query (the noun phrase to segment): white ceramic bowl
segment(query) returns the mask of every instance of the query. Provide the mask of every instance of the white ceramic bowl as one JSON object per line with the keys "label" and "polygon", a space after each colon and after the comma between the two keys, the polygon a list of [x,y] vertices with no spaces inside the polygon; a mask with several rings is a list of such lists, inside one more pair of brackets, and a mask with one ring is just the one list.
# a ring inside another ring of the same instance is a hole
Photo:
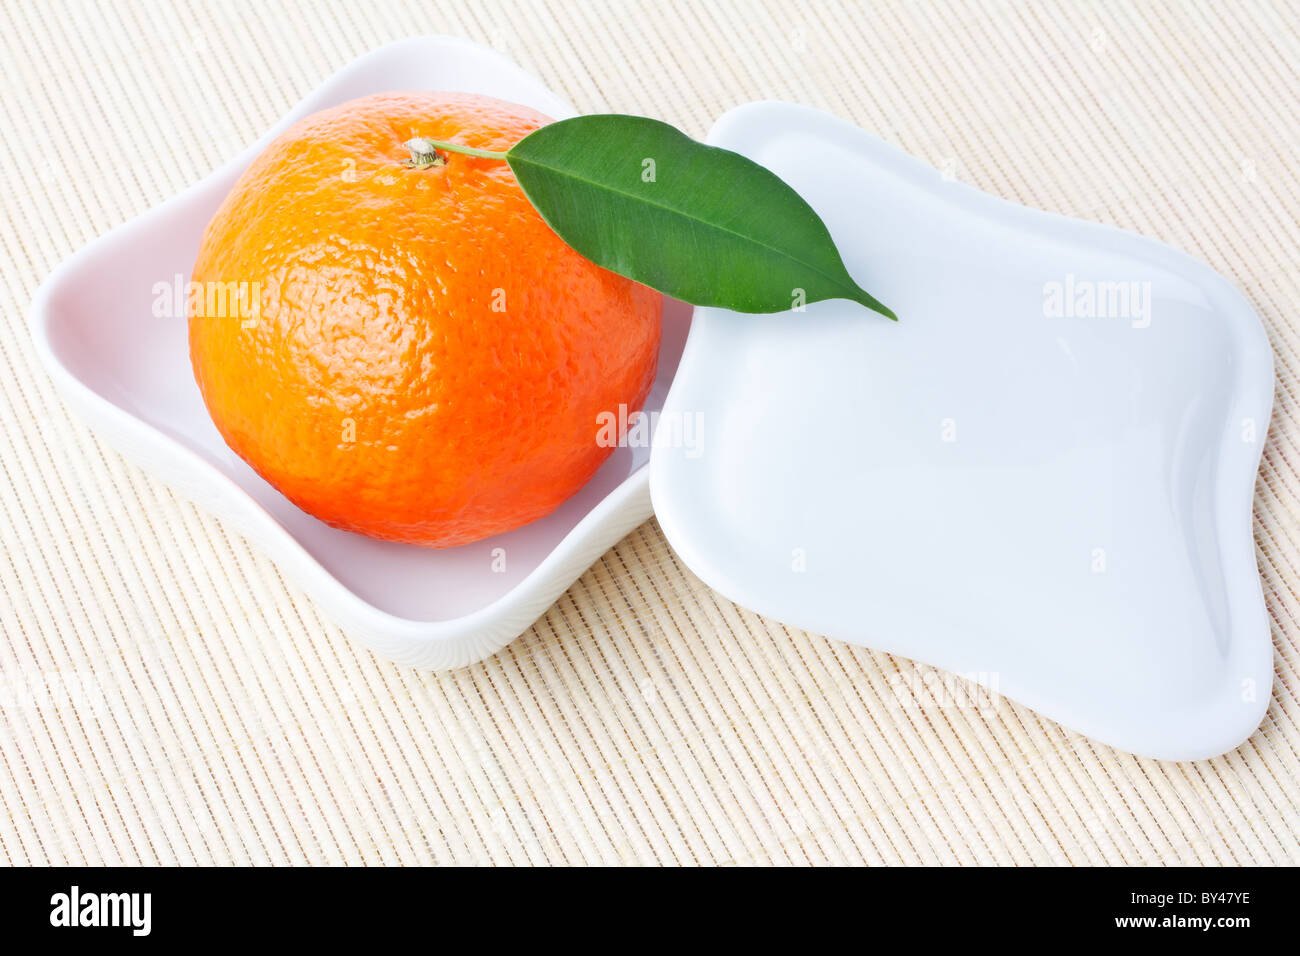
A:
{"label": "white ceramic bowl", "polygon": [[818,303],[802,314],[755,316],[698,308],[664,419],[702,418],[704,440],[693,448],[656,447],[651,463],[652,499],[660,524],[676,552],[705,582],[734,601],[791,625],[916,659],[971,678],[1097,740],[1146,756],[1181,760],[1213,756],[1234,748],[1258,726],[1272,692],[1272,646],[1252,540],[1252,495],[1273,396],[1272,354],[1258,318],[1238,291],[1208,266],[1160,243],[1120,230],[1025,209],[954,181],[865,132],[820,112],[776,102],[740,106],[716,122],[708,140],[753,158],[793,185],[824,218],[854,277],[901,316],[895,325],[842,300]]}
{"label": "white ceramic bowl", "polygon": [[[376,541],[329,527],[297,509],[227,448],[210,420],[191,374],[184,314],[155,317],[156,283],[187,282],[204,227],[240,173],[274,136],[305,115],[360,96],[395,89],[457,90],[486,94],[531,106],[555,118],[573,115],[573,108],[503,57],[483,47],[455,38],[425,37],[396,42],[363,57],[338,72],[239,157],[189,190],[87,246],[61,265],[38,290],[30,317],[38,353],[67,403],[117,450],[224,520],[271,556],[282,570],[350,634],[380,654],[400,663],[432,668],[460,666],[492,654],[532,624],[596,558],[651,514],[647,484],[648,448],[619,448],[582,490],[550,516],[515,531],[473,545],[439,551]],[[661,407],[676,366],[690,318],[689,307],[668,303],[658,377],[646,408]]]}

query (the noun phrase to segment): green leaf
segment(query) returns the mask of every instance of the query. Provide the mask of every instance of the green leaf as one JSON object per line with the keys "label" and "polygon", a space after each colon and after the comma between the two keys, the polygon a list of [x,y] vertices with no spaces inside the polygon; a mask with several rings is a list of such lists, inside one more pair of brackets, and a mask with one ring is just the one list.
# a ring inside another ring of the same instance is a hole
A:
{"label": "green leaf", "polygon": [[604,113],[578,117],[546,125],[520,140],[504,155],[527,197],[555,232],[583,256],[612,271],[693,304],[751,313],[782,312],[795,306],[800,289],[806,302],[845,297],[893,319],[895,314],[857,285],[849,274],[824,223],[806,201],[772,172],[736,153],[698,143],[666,123],[642,117]]}

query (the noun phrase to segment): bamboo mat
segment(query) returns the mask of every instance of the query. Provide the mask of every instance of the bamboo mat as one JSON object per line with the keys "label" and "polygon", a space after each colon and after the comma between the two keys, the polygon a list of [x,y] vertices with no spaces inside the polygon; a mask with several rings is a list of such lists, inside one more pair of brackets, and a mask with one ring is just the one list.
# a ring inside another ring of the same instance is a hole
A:
{"label": "bamboo mat", "polygon": [[[1296,701],[1300,602],[1300,408],[1300,8],[1290,3],[801,2],[573,2],[89,3],[5,0],[0,15],[0,212],[0,358],[0,861],[15,863],[1018,863],[1240,864],[1300,862],[1300,709]],[[458,33],[504,51],[584,110],[658,115],[700,137],[724,109],[755,98],[789,99],[840,114],[978,187],[1025,204],[1129,228],[1184,248],[1234,279],[1263,317],[1278,358],[1277,408],[1258,485],[1254,527],[1277,655],[1271,708],[1259,732],[1229,756],[1189,765],[1140,760],[1092,743],[1008,702],[952,702],[924,667],[779,626],[722,601],[682,568],[651,521],[610,551],[524,636],[488,662],[440,676],[387,665],[348,641],[253,548],[108,450],[66,412],[33,357],[23,314],[38,281],[68,253],[217,168],[342,63],[389,40],[421,33]]]}

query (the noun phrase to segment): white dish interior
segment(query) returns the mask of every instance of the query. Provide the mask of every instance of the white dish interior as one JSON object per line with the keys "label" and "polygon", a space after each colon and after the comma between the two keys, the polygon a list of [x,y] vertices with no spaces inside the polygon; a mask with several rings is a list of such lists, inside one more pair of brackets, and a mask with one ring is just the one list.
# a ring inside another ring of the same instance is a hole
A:
{"label": "white dish interior", "polygon": [[[456,666],[489,655],[530,625],[596,557],[650,515],[646,470],[649,448],[619,448],[583,489],[552,515],[508,534],[456,549],[434,550],[377,541],[328,527],[295,507],[229,450],[212,424],[191,373],[184,316],[154,317],[155,284],[187,283],[203,229],[239,174],[271,138],[305,115],[360,96],[396,89],[443,89],[481,93],[531,106],[557,119],[574,114],[571,107],[513,64],[486,48],[455,38],[426,37],[397,42],[362,57],[332,77],[241,156],[191,189],[77,252],[45,282],[33,303],[32,324],[38,350],[67,401],[111,444],[194,500],[223,517],[270,554],[284,571],[359,639],[394,660],[429,667]],[[667,304],[658,377],[646,409],[662,406],[691,320],[689,306]]]}
{"label": "white dish interior", "polygon": [[[1159,243],[1121,231],[1024,209],[955,182],[867,133],[814,110],[769,102],[738,107],[716,123],[709,141],[765,164],[801,192],[824,218],[856,279],[901,316],[896,325],[845,301],[817,303],[801,314],[750,316],[709,309],[697,311],[664,419],[699,415],[704,435],[699,451],[657,447],[651,463],[651,494],[660,523],[677,553],[705,582],[734,601],[791,625],[895,653],[967,675],[1078,731],[1137,754],[1176,759],[1211,757],[1236,746],[1257,727],[1271,694],[1271,641],[1253,549],[1250,505],[1273,394],[1272,355],[1258,318],[1231,285],[1205,265]],[[1127,308],[1108,283],[1129,283]]]}

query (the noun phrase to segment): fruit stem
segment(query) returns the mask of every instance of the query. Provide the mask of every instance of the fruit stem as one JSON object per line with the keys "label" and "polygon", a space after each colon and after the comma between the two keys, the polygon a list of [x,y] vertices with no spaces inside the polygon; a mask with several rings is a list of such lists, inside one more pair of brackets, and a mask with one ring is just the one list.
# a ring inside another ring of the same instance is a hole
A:
{"label": "fruit stem", "polygon": [[504,151],[492,151],[450,142],[430,139],[425,137],[416,137],[409,140],[404,144],[412,153],[408,165],[422,170],[433,166],[445,165],[446,161],[439,151],[453,152],[480,158],[499,160],[506,160],[509,154]]}

